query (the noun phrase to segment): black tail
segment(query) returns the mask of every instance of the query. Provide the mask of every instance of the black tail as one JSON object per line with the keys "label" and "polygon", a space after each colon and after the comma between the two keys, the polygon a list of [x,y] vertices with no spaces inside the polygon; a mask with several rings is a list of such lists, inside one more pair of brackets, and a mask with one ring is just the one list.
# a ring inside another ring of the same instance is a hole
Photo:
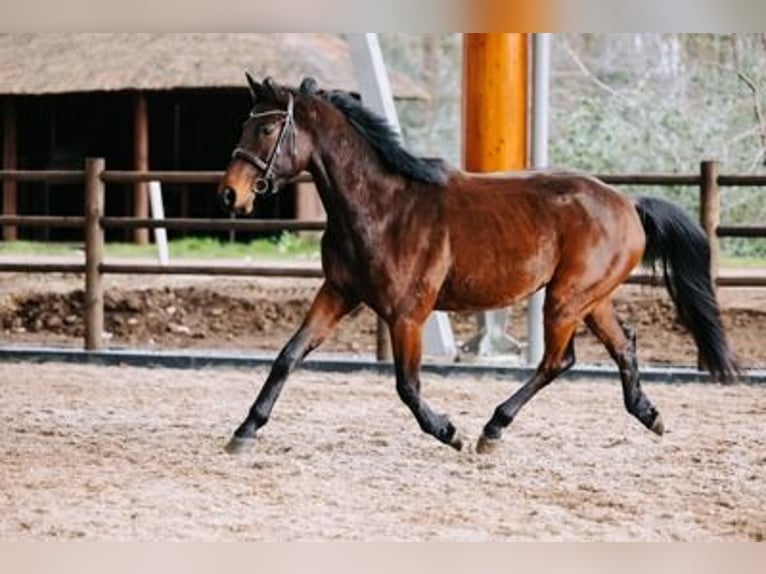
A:
{"label": "black tail", "polygon": [[668,201],[659,198],[641,197],[636,201],[635,206],[643,225],[647,239],[643,263],[661,261],[665,283],[678,312],[679,319],[691,333],[707,368],[717,380],[730,381],[736,377],[738,366],[727,342],[713,286],[710,268],[710,247],[703,229],[679,207]]}

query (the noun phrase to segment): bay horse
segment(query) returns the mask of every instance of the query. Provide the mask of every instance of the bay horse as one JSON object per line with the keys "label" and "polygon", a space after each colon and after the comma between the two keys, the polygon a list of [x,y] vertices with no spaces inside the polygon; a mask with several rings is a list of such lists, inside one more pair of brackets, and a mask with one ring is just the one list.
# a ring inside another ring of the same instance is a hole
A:
{"label": "bay horse", "polygon": [[679,207],[663,199],[644,197],[633,200],[593,177],[571,172],[525,171],[487,176],[462,172],[440,160],[415,157],[403,148],[391,127],[347,92],[319,90],[310,77],[297,88],[282,87],[268,77],[260,84],[247,74],[253,106],[217,192],[220,203],[229,212],[250,213],[258,195],[275,193],[304,170],[311,173],[328,218],[320,249],[325,278],[301,326],[279,353],[261,390],[225,450],[237,453],[253,443],[258,429],[265,425],[290,372],[329,335],[340,319],[361,304],[367,304],[388,325],[392,344],[397,392],[423,431],[460,451],[466,441],[447,416],[433,411],[420,394],[422,327],[432,310],[475,311],[506,307],[545,286],[544,321],[544,355],[532,377],[493,411],[475,447],[478,452],[491,452],[524,403],[575,363],[574,334],[583,320],[603,344],[619,368],[626,410],[658,436],[665,430],[660,414],[640,386],[634,332],[620,323],[612,301],[615,291],[641,262],[659,261],[679,318],[691,333],[708,370],[718,381],[731,381],[739,370],[725,335],[710,273],[708,241],[701,227]]}

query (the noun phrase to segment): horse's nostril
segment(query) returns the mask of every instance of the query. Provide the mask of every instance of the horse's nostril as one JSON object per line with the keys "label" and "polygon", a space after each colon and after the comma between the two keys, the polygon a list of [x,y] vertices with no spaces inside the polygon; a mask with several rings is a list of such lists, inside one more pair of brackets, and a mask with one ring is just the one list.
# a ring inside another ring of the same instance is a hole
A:
{"label": "horse's nostril", "polygon": [[219,201],[221,205],[224,209],[232,209],[235,203],[236,199],[236,193],[234,189],[230,187],[225,187],[220,191],[219,196]]}

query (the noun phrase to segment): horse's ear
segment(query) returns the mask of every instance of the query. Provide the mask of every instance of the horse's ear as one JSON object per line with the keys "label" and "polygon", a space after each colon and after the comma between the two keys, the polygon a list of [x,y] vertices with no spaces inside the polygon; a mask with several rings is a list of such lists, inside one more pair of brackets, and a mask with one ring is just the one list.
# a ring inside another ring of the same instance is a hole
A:
{"label": "horse's ear", "polygon": [[312,95],[316,94],[318,90],[318,86],[316,80],[312,77],[305,77],[302,81],[299,88],[300,92],[305,94]]}
{"label": "horse's ear", "polygon": [[246,76],[250,89],[252,98],[255,103],[262,89],[262,85],[255,81],[250,74],[246,71]]}
{"label": "horse's ear", "polygon": [[264,78],[263,85],[263,91],[264,95],[270,97],[274,103],[281,101],[280,94],[281,90],[271,76]]}

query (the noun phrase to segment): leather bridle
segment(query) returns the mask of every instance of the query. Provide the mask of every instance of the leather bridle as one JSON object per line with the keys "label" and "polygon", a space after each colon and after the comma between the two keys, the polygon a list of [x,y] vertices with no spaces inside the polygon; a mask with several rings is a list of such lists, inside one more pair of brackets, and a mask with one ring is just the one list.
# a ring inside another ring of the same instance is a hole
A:
{"label": "leather bridle", "polygon": [[289,97],[286,110],[273,110],[257,113],[253,111],[248,116],[255,119],[271,116],[276,116],[283,119],[277,141],[266,161],[241,147],[236,147],[232,154],[232,159],[239,159],[253,166],[261,174],[254,177],[251,183],[251,192],[253,196],[262,195],[266,196],[275,194],[278,190],[276,186],[276,176],[274,172],[274,164],[288,135],[292,135],[292,148],[291,152],[294,158],[296,154],[296,143],[293,112],[294,106],[293,95],[288,92]]}

